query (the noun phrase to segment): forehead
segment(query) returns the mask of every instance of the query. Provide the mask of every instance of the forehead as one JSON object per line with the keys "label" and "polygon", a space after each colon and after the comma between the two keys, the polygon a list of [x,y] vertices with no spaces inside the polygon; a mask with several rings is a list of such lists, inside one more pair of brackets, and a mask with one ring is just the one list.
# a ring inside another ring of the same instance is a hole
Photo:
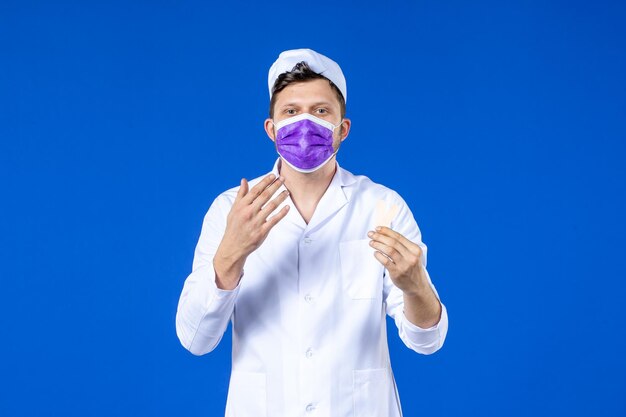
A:
{"label": "forehead", "polygon": [[284,88],[278,95],[276,101],[276,106],[284,105],[288,103],[300,104],[303,105],[322,102],[327,102],[333,105],[340,106],[339,101],[328,80],[324,79],[316,79],[308,81],[293,83]]}

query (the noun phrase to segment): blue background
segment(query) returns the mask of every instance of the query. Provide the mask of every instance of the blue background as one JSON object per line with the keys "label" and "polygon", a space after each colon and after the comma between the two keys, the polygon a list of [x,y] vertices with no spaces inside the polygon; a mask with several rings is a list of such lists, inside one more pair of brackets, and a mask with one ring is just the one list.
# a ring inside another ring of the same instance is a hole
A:
{"label": "blue background", "polygon": [[429,271],[450,313],[450,331],[444,348],[433,356],[419,356],[404,347],[393,330],[389,335],[394,368],[406,416],[626,416],[625,258],[626,166],[626,7],[624,2],[405,1],[336,3],[250,2],[34,2],[0,1],[0,416],[223,415],[230,369],[230,332],[215,352],[197,359],[181,347],[175,335],[174,318],[179,294],[188,273],[204,214],[219,192],[269,171],[277,155],[261,128],[268,109],[267,70],[282,49],[313,47],[339,62],[348,79],[348,114],[354,126],[338,157],[342,166],[397,190],[411,206],[429,249]]}

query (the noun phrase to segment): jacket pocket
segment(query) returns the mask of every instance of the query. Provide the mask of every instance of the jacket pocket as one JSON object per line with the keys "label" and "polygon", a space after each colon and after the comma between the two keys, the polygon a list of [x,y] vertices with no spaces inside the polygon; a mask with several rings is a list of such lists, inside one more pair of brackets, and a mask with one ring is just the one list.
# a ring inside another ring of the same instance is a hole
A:
{"label": "jacket pocket", "polygon": [[237,371],[233,370],[231,374],[226,410],[226,417],[267,417],[267,399],[266,374],[262,373]]}
{"label": "jacket pocket", "polygon": [[375,250],[369,245],[370,239],[363,239],[351,241],[340,242],[340,255],[342,279],[344,288],[351,299],[373,299],[382,296],[382,290],[384,267],[374,256]]}
{"label": "jacket pocket", "polygon": [[353,370],[353,405],[355,417],[380,417],[389,415],[389,396],[390,392],[389,377],[389,370],[386,368],[377,369]]}

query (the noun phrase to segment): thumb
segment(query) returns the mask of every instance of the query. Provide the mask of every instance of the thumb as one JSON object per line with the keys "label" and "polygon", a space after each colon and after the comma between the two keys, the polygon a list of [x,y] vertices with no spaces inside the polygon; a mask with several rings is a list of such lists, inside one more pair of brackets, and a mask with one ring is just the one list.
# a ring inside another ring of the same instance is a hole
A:
{"label": "thumb", "polygon": [[240,185],[235,201],[236,202],[242,199],[248,192],[248,183],[246,179],[242,177],[240,184]]}

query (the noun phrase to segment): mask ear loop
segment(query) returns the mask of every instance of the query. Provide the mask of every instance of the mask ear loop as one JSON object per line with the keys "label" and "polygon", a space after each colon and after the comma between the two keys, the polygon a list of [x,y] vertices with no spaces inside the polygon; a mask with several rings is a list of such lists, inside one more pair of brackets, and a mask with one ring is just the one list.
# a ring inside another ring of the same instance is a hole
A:
{"label": "mask ear loop", "polygon": [[[342,125],[345,120],[346,119],[342,118],[338,125],[337,125],[333,128],[333,132],[334,134],[334,130],[338,127],[342,126]],[[341,136],[343,136],[343,132],[339,131],[341,132]],[[341,139],[343,140],[344,138],[342,137]]]}
{"label": "mask ear loop", "polygon": [[272,119],[270,119],[271,122],[273,126],[273,129],[272,129],[274,137],[274,142],[276,139],[277,135],[276,122]]}

